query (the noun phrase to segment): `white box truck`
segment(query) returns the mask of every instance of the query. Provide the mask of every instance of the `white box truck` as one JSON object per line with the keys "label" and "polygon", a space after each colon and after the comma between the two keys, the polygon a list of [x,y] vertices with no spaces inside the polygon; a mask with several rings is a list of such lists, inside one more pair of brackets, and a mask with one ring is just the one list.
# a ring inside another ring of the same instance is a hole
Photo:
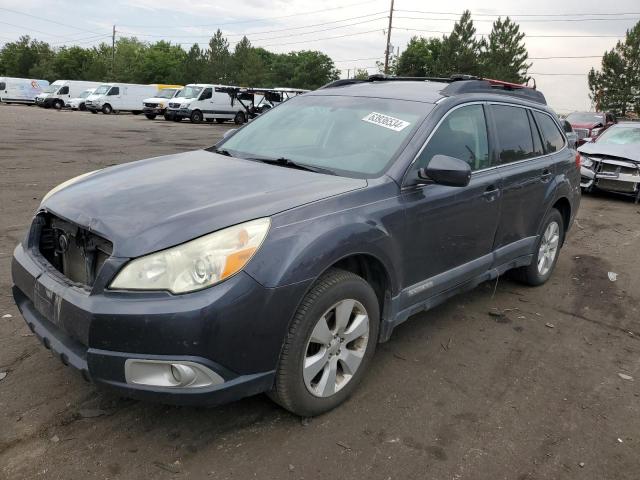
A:
{"label": "white box truck", "polygon": [[221,123],[227,120],[233,120],[237,124],[242,124],[246,122],[247,118],[244,108],[239,102],[233,102],[230,96],[226,93],[216,91],[216,87],[222,87],[222,85],[206,84],[189,84],[169,102],[169,106],[167,110],[167,115],[175,121],[180,121],[184,118],[188,118],[193,123],[200,123],[204,120]]}
{"label": "white box truck", "polygon": [[50,84],[47,80],[8,77],[0,77],[0,102],[9,103],[20,103],[33,104],[36,96],[40,94],[44,88]]}
{"label": "white box truck", "polygon": [[56,80],[46,88],[35,99],[35,103],[39,106],[46,108],[54,108],[60,110],[69,99],[78,97],[83,92],[91,88],[96,88],[102,84],[100,82],[65,80]]}
{"label": "white box truck", "polygon": [[110,114],[114,112],[127,111],[137,114],[142,113],[144,99],[156,96],[162,89],[180,87],[175,85],[153,84],[149,85],[118,83],[104,83],[97,88],[85,101],[86,108],[93,113],[100,111],[105,114]]}

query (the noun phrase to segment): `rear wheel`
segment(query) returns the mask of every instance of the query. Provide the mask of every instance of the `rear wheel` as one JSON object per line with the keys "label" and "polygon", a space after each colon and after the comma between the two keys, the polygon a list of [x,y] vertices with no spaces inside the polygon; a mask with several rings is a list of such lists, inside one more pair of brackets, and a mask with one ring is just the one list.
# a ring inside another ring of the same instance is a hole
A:
{"label": "rear wheel", "polygon": [[564,236],[564,223],[563,218],[559,211],[554,208],[547,215],[543,223],[542,233],[538,240],[532,263],[528,266],[519,268],[514,272],[517,279],[529,285],[536,286],[544,284],[550,277],[556,265]]}
{"label": "rear wheel", "polygon": [[102,108],[102,113],[105,114],[109,114],[113,113],[113,108],[108,104],[104,104]]}
{"label": "rear wheel", "polygon": [[244,114],[245,113],[240,111],[238,112],[237,112],[234,118],[234,123],[237,125],[241,125],[245,123],[246,121],[246,115]]}
{"label": "rear wheel", "polygon": [[150,120],[154,120],[156,118],[156,114],[145,114],[146,118]]}
{"label": "rear wheel", "polygon": [[375,292],[364,279],[348,271],[333,269],[322,276],[304,298],[289,328],[284,344],[276,375],[275,389],[270,394],[271,398],[289,411],[302,416],[314,416],[330,410],[344,402],[356,388],[367,370],[377,342],[379,323],[379,304]]}
{"label": "rear wheel", "polygon": [[190,121],[197,124],[202,122],[203,120],[203,113],[198,110],[196,110],[192,112],[190,116]]}

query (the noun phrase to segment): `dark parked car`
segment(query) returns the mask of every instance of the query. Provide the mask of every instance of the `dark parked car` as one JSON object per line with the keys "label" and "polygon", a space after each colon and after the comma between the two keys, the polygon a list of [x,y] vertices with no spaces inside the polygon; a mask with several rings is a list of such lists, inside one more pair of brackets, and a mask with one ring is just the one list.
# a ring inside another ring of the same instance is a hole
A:
{"label": "dark parked car", "polygon": [[588,191],[596,189],[629,195],[634,197],[637,204],[640,200],[640,123],[619,123],[600,135],[597,139],[582,146],[578,150],[581,156],[581,186]]}
{"label": "dark parked car", "polygon": [[565,118],[571,125],[578,138],[578,146],[584,144],[587,138],[595,138],[608,128],[617,123],[616,117],[612,113],[604,112],[573,112]]}
{"label": "dark parked car", "polygon": [[316,415],[337,406],[351,394],[368,368],[377,343],[386,341],[395,327],[414,314],[511,270],[524,282],[537,286],[549,280],[580,202],[579,169],[556,118],[539,91],[476,79],[406,81],[373,77],[367,81],[339,81],[281,104],[233,133],[212,148],[109,167],[65,182],[45,196],[27,235],[14,252],[12,268],[14,300],[36,336],[64,362],[80,370],[85,378],[133,397],[182,404],[215,404],[266,391],[285,408],[301,415]]}

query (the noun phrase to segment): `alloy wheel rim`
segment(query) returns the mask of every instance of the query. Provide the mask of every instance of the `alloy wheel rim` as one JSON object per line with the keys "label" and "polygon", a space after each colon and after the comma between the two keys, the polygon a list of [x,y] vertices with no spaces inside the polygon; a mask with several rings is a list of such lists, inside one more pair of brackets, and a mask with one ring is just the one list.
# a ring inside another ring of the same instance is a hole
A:
{"label": "alloy wheel rim", "polygon": [[558,223],[554,221],[549,224],[545,230],[539,249],[538,256],[537,266],[539,274],[543,276],[547,274],[552,267],[557,254],[560,236],[559,238],[560,231]]}
{"label": "alloy wheel rim", "polygon": [[334,395],[348,384],[356,373],[362,362],[367,348],[369,335],[369,318],[366,310],[361,303],[353,299],[345,299],[335,304],[319,318],[311,334],[306,346],[303,367],[303,377],[306,388],[313,396],[326,398]]}

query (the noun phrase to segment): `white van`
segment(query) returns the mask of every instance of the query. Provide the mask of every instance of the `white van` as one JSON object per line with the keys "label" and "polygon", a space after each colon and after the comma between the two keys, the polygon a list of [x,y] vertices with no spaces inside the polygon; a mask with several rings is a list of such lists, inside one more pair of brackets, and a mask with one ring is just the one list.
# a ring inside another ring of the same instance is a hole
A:
{"label": "white van", "polygon": [[0,77],[0,102],[11,103],[20,103],[33,104],[35,97],[41,93],[43,89],[50,84],[47,80],[7,77]]}
{"label": "white van", "polygon": [[233,102],[230,96],[226,93],[220,92],[216,92],[216,87],[222,87],[222,85],[206,84],[189,84],[169,102],[169,107],[166,114],[170,116],[176,121],[180,121],[184,118],[188,118],[193,123],[200,123],[204,120],[210,121],[214,120],[219,123],[232,119],[237,124],[242,124],[246,122],[247,118],[244,108],[239,102]]}
{"label": "white van", "polygon": [[167,88],[180,87],[175,85],[152,84],[148,85],[120,83],[106,83],[101,85],[86,99],[85,104],[86,108],[93,113],[101,111],[105,114],[109,114],[120,111],[129,111],[135,114],[142,113],[144,99],[156,96],[162,89]]}
{"label": "white van", "polygon": [[183,88],[164,88],[156,96],[149,98],[143,99],[143,112],[147,118],[151,120],[155,119],[157,115],[162,115],[166,120],[170,120],[170,117],[165,114],[170,100],[176,96]]}
{"label": "white van", "polygon": [[89,88],[81,93],[78,97],[71,98],[65,102],[65,107],[74,110],[86,111],[85,101],[87,97],[93,93],[97,88]]}
{"label": "white van", "polygon": [[96,88],[102,84],[100,82],[65,80],[56,80],[46,88],[35,99],[36,104],[45,108],[54,108],[60,110],[69,99],[77,97],[83,92],[90,88]]}

